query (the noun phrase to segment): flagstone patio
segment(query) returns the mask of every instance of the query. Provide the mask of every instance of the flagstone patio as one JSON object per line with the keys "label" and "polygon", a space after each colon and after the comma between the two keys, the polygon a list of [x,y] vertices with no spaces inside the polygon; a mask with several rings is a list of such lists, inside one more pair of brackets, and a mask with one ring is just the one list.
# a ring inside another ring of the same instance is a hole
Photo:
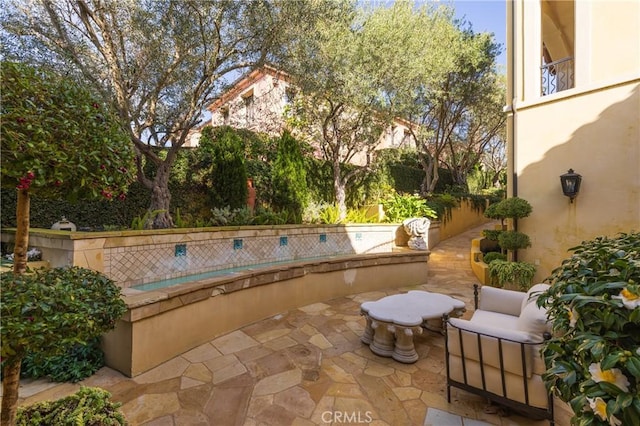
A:
{"label": "flagstone patio", "polygon": [[[75,391],[80,385],[101,387],[111,392],[114,400],[122,403],[122,410],[132,425],[162,426],[167,425],[335,425],[341,424],[466,426],[491,425],[546,425],[547,421],[533,421],[514,414],[502,417],[488,412],[486,400],[452,387],[452,403],[447,403],[443,335],[427,331],[414,338],[419,359],[415,364],[405,364],[375,355],[360,340],[366,322],[359,314],[360,303],[408,290],[419,289],[446,294],[466,302],[469,317],[472,309],[472,285],[476,280],[470,269],[470,241],[493,224],[488,224],[442,242],[431,251],[427,284],[415,287],[357,294],[306,306],[286,312],[219,337],[134,378],[129,378],[109,368],[104,368],[95,375],[78,384],[58,384],[24,381],[21,388],[21,404],[62,397]],[[556,425],[569,425],[570,411],[561,403],[556,403]]]}

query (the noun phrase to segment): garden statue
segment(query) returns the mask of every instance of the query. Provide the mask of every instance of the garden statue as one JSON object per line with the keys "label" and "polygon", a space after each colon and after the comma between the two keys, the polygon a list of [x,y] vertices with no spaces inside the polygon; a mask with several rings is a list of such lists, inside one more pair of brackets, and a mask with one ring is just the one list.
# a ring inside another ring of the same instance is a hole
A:
{"label": "garden statue", "polygon": [[419,218],[409,218],[402,221],[405,232],[410,236],[408,243],[409,248],[416,250],[428,250],[427,239],[430,224],[430,220],[424,216]]}

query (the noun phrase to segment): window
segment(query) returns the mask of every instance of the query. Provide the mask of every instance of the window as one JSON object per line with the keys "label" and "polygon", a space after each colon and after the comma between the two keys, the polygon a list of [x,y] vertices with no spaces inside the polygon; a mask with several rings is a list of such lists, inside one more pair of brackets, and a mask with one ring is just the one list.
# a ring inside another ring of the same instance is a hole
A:
{"label": "window", "polygon": [[243,95],[244,102],[245,108],[245,115],[246,123],[249,124],[254,121],[255,108],[253,91],[251,91],[247,94]]}
{"label": "window", "polygon": [[574,87],[574,62],[575,18],[574,1],[559,1],[541,0],[541,21],[542,25],[541,32],[542,37],[541,80],[541,95],[543,96],[569,89]]}
{"label": "window", "polygon": [[295,89],[291,87],[287,87],[285,90],[285,103],[290,105],[293,104],[296,95],[296,91]]}
{"label": "window", "polygon": [[230,117],[229,107],[226,107],[221,110],[222,119],[223,121],[223,125],[229,125]]}

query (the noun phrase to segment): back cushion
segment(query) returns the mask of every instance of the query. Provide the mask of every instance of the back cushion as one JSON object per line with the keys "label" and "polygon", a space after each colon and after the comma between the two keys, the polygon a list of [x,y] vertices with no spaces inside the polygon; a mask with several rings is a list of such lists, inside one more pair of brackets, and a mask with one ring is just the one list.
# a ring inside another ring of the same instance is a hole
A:
{"label": "back cushion", "polygon": [[545,291],[550,287],[548,284],[541,283],[533,286],[528,290],[526,296],[522,302],[521,309],[521,313],[527,305],[535,302],[540,294]]}
{"label": "back cushion", "polygon": [[546,309],[538,307],[536,303],[529,303],[523,310],[517,320],[517,325],[518,330],[530,333],[541,337],[544,332],[550,331],[550,323],[547,318],[547,313]]}

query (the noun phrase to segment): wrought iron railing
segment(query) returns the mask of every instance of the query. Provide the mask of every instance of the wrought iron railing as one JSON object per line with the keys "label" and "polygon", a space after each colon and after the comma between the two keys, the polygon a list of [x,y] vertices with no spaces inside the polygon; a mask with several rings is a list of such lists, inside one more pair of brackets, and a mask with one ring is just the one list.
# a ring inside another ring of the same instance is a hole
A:
{"label": "wrought iron railing", "polygon": [[541,70],[541,95],[543,96],[555,93],[575,87],[574,86],[574,59],[571,57],[567,57],[553,62],[542,65]]}

